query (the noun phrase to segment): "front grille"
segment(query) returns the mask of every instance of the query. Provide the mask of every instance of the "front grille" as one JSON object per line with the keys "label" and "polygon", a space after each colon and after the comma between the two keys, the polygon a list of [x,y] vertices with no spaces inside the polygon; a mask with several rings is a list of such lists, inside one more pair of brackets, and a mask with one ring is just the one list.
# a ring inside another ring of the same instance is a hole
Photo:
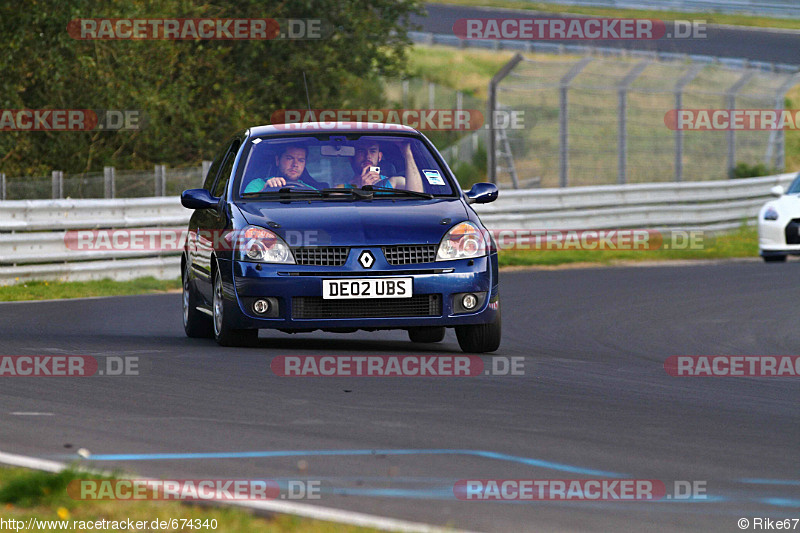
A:
{"label": "front grille", "polygon": [[349,252],[349,248],[345,247],[304,247],[292,249],[297,265],[327,266],[343,266],[347,259]]}
{"label": "front grille", "polygon": [[396,246],[388,246],[383,248],[383,252],[387,262],[391,265],[402,265],[434,262],[437,254],[437,245],[400,245]]}
{"label": "front grille", "polygon": [[292,297],[292,318],[297,319],[361,318],[421,317],[442,316],[442,297],[438,294],[422,294],[406,298],[326,300],[321,297]]}
{"label": "front grille", "polygon": [[800,244],[800,219],[794,219],[789,222],[785,228],[785,232],[786,244]]}

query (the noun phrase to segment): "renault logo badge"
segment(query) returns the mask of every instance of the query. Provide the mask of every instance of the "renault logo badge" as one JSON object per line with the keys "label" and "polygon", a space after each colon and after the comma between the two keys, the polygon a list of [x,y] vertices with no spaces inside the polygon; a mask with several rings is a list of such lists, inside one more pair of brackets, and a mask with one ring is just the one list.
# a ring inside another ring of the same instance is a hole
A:
{"label": "renault logo badge", "polygon": [[359,262],[363,268],[368,269],[372,267],[375,261],[374,257],[369,251],[365,250],[360,255],[358,259]]}

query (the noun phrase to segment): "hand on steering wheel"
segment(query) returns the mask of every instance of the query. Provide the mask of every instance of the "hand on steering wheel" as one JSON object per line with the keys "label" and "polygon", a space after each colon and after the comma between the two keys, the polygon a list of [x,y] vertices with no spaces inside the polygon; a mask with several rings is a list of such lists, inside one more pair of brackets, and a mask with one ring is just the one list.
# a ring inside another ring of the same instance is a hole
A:
{"label": "hand on steering wheel", "polygon": [[297,182],[289,181],[282,177],[272,177],[267,180],[262,190],[265,190],[269,188],[298,188],[303,186]]}

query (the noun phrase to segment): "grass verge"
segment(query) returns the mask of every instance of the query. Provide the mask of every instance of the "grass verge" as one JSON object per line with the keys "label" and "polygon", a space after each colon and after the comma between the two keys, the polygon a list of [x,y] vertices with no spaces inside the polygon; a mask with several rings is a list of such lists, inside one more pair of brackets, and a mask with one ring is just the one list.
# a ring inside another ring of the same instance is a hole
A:
{"label": "grass verge", "polygon": [[577,263],[588,263],[605,265],[623,262],[716,259],[751,257],[758,257],[758,235],[755,227],[743,227],[735,231],[713,235],[704,233],[703,247],[699,249],[613,250],[509,250],[501,251],[499,255],[499,263],[501,267],[520,266],[550,266]]}
{"label": "grass verge", "polygon": [[[293,516],[281,515],[273,519],[267,519],[256,516],[245,509],[182,504],[178,502],[150,501],[92,501],[74,500],[67,495],[67,486],[73,479],[93,479],[99,476],[68,470],[55,474],[12,468],[0,467],[0,515],[5,521],[12,520],[27,522],[30,518],[61,523],[70,522],[69,527],[62,528],[56,525],[34,528],[39,531],[82,530],[97,529],[73,527],[72,521],[95,522],[101,520],[122,522],[127,520],[151,522],[178,519],[178,528],[165,529],[170,531],[215,531],[229,533],[249,533],[254,531],[272,533],[332,533],[336,532],[353,533],[374,533],[378,530],[348,526],[334,523],[308,520]],[[208,527],[179,527],[189,522],[181,523],[180,518],[203,524],[207,521]],[[211,529],[212,520],[216,520],[217,528]],[[109,528],[104,531],[121,531]]]}
{"label": "grass verge", "polygon": [[575,6],[538,2],[507,0],[429,0],[433,3],[469,6],[492,7],[553,13],[560,13],[609,17],[632,18],[645,18],[665,20],[703,20],[710,24],[721,24],[767,28],[800,29],[800,20],[788,18],[778,18],[739,14],[684,12],[678,12],[662,10],[649,10]]}
{"label": "grass verge", "polygon": [[86,297],[134,295],[138,294],[157,293],[180,289],[181,283],[179,279],[171,280],[159,280],[152,277],[144,277],[129,281],[115,281],[108,279],[95,281],[79,282],[28,281],[12,285],[0,287],[0,301],[17,301],[78,298]]}

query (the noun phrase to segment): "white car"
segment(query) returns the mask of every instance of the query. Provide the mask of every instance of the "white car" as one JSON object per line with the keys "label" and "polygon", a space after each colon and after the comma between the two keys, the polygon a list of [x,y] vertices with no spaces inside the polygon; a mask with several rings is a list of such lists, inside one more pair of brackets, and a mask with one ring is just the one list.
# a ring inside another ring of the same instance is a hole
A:
{"label": "white car", "polygon": [[758,216],[759,253],[765,262],[784,262],[789,254],[800,255],[800,172],[786,191],[779,184],[772,188],[771,193],[778,199],[768,201],[761,209]]}

